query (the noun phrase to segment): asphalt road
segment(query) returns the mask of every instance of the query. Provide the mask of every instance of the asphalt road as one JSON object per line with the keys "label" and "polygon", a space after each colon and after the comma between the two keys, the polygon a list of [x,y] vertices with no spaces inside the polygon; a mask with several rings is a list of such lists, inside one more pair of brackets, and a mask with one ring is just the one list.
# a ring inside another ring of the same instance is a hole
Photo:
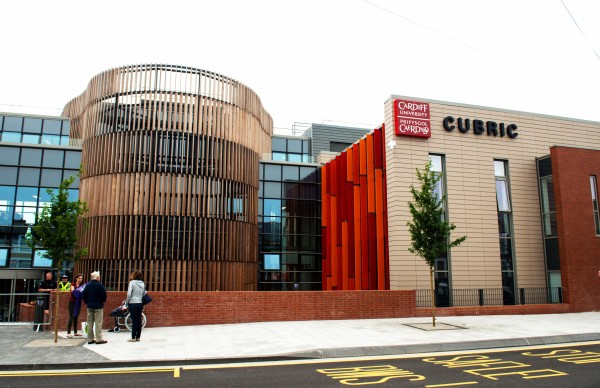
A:
{"label": "asphalt road", "polygon": [[81,370],[0,372],[0,387],[58,387],[75,386],[98,387],[114,386],[137,387],[336,387],[344,386],[445,387],[477,386],[482,387],[598,387],[600,383],[600,342],[581,344],[568,344],[477,352],[463,352],[343,359],[287,361],[241,364],[173,366],[140,368],[96,369]]}

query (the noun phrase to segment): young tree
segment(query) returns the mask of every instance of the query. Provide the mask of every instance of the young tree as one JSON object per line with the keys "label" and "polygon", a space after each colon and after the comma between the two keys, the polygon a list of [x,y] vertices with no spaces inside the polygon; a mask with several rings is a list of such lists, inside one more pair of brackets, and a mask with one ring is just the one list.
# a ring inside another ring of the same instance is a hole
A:
{"label": "young tree", "polygon": [[426,166],[424,173],[416,169],[417,177],[421,184],[420,190],[410,187],[414,202],[409,202],[409,208],[412,218],[412,222],[407,222],[412,242],[411,246],[408,250],[424,259],[429,267],[430,271],[430,280],[433,327],[435,324],[434,268],[436,258],[447,252],[451,248],[459,245],[466,240],[466,235],[451,242],[450,233],[456,226],[443,219],[443,204],[445,196],[438,197],[435,191],[436,185],[442,178],[441,174],[431,171],[432,165],[430,161]]}
{"label": "young tree", "polygon": [[[61,183],[56,194],[50,189],[46,189],[51,198],[50,202],[45,205],[37,218],[36,223],[27,234],[27,243],[31,249],[44,249],[42,257],[52,260],[52,266],[60,271],[65,263],[75,262],[81,257],[87,255],[87,249],[78,246],[77,231],[80,226],[84,231],[88,224],[81,217],[87,210],[87,204],[79,200],[69,201],[69,189],[78,175],[66,179]],[[58,311],[60,299],[57,294],[57,301],[54,306],[54,326],[55,336],[54,341],[56,344],[58,337]]]}

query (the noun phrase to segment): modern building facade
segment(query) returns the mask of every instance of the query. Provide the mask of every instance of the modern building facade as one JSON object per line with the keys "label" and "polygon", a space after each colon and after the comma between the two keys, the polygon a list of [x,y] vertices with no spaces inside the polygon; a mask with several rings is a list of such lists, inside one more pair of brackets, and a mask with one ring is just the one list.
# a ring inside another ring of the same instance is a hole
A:
{"label": "modern building facade", "polygon": [[[21,115],[5,113],[0,115],[0,293],[5,295],[0,298],[0,316],[7,318],[14,314],[16,301],[7,294],[34,292],[36,288],[36,281],[42,278],[44,269],[51,268],[51,263],[41,257],[39,251],[34,251],[27,245],[25,236],[46,203],[51,201],[47,189],[56,190],[63,180],[78,173],[81,161],[81,149],[74,141],[69,141],[70,127],[69,120],[65,118],[44,116]],[[70,187],[70,197],[77,199],[79,190],[79,179]]]}
{"label": "modern building facade", "polygon": [[[412,200],[410,185],[419,186],[415,171],[431,161],[433,170],[444,175],[437,191],[446,195],[443,217],[456,225],[453,236],[467,236],[467,241],[436,260],[435,273],[436,303],[441,306],[462,305],[464,295],[474,295],[474,304],[499,304],[568,302],[574,310],[599,309],[600,284],[598,280],[600,240],[597,202],[600,146],[600,123],[393,95],[385,104],[384,142],[385,146],[385,196],[376,195],[375,201],[386,200],[387,247],[389,251],[389,280],[391,289],[429,290],[429,271],[425,262],[408,251],[411,242],[407,224],[410,219],[407,203]],[[350,258],[349,268],[361,257],[344,255],[344,235],[338,232],[337,251],[327,247],[339,267]],[[350,219],[339,213],[325,225],[341,228]],[[342,190],[347,183],[352,191],[352,175],[344,170],[336,190]],[[346,282],[337,283],[337,289],[351,289],[357,282],[348,271]],[[354,147],[344,152],[350,160]],[[422,300],[427,304],[429,296]]]}
{"label": "modern building facade", "polygon": [[435,260],[435,302],[439,307],[567,302],[577,311],[600,309],[600,284],[598,277],[600,250],[600,214],[598,207],[600,164],[600,123],[395,95],[384,103],[382,127],[367,129],[313,123],[302,136],[274,136],[272,120],[254,91],[229,77],[195,68],[165,65],[138,65],[111,69],[93,77],[85,91],[66,105],[62,117],[0,115],[0,229],[0,278],[15,279],[30,271],[23,279],[41,278],[41,270],[50,267],[24,244],[24,235],[47,200],[45,188],[57,188],[61,180],[76,173],[82,164],[81,181],[76,181],[72,192],[89,205],[86,217],[90,227],[81,237],[90,254],[76,264],[74,271],[86,273],[99,269],[109,290],[125,291],[131,270],[141,270],[151,291],[417,290],[417,307],[429,304],[429,270],[423,260],[409,253],[410,187],[419,185],[415,172],[430,162],[434,172],[444,175],[436,191],[446,196],[443,217],[457,226],[452,236],[467,236],[466,242]]}
{"label": "modern building facade", "polygon": [[87,203],[89,228],[82,237],[81,245],[89,247],[89,255],[76,264],[78,271],[85,273],[100,269],[106,286],[112,290],[126,290],[128,274],[134,269],[141,270],[150,290],[166,291],[256,290],[257,285],[258,263],[258,195],[260,154],[271,152],[272,120],[253,91],[237,81],[221,75],[194,68],[165,65],[140,65],[111,69],[95,76],[82,94],[66,104],[63,114],[71,119],[71,137],[81,139],[84,172],[81,178],[81,199]]}

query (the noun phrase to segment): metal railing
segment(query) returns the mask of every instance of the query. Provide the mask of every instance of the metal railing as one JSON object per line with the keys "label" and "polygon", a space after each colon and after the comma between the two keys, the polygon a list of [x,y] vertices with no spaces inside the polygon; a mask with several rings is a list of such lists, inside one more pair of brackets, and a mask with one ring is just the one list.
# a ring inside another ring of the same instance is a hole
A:
{"label": "metal railing", "polygon": [[[482,306],[514,305],[519,304],[549,304],[562,303],[562,287],[557,287],[547,288],[541,287],[539,288],[520,288],[516,289],[506,288],[464,289],[454,289],[450,291],[443,289],[435,290],[435,299],[436,307]],[[416,292],[416,307],[431,307],[431,290],[427,289],[418,289]]]}

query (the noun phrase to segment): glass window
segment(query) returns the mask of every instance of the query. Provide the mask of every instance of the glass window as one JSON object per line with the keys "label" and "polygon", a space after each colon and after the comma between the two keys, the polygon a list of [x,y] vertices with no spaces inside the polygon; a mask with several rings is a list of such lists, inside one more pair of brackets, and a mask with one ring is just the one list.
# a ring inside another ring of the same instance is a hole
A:
{"label": "glass window", "polygon": [[44,250],[36,250],[34,256],[33,266],[36,267],[52,267],[52,260],[44,257],[43,255],[48,251]]}
{"label": "glass window", "polygon": [[498,211],[505,211],[509,212],[511,210],[510,207],[507,183],[505,180],[496,180],[496,187],[497,199]]}
{"label": "glass window", "polygon": [[590,181],[592,201],[592,205],[594,217],[595,225],[595,231],[596,235],[600,235],[600,215],[598,201],[597,183],[596,176],[590,176]]}
{"label": "glass window", "polygon": [[71,186],[71,188],[79,188],[80,182],[80,178],[77,176],[79,172],[79,170],[64,170],[63,173],[63,177],[61,181],[66,179],[72,176],[76,177]]}
{"label": "glass window", "polygon": [[266,180],[281,181],[281,166],[279,165],[265,164],[265,172],[264,179]]}
{"label": "glass window", "polygon": [[24,186],[38,186],[39,184],[40,168],[20,168],[19,175],[18,184]]}
{"label": "glass window", "polygon": [[60,145],[69,145],[69,136],[61,136],[60,139]]}
{"label": "glass window", "polygon": [[288,154],[288,161],[293,162],[302,162],[302,155],[300,154]]}
{"label": "glass window", "polygon": [[301,154],[302,152],[302,141],[298,139],[288,139],[288,143],[287,145],[288,147],[287,152],[292,153],[297,153]]}
{"label": "glass window", "polygon": [[64,151],[58,150],[49,150],[47,149],[44,151],[43,164],[44,167],[49,167],[62,168],[63,166]]}
{"label": "glass window", "polygon": [[66,121],[62,121],[62,135],[66,135],[68,137],[70,134],[70,121],[64,120]]}
{"label": "glass window", "polygon": [[38,209],[37,207],[21,207],[17,206],[15,209],[14,218],[14,224],[18,224],[33,225],[35,224],[36,216]]}
{"label": "glass window", "polygon": [[52,190],[55,195],[56,193],[56,188],[50,188],[42,187],[39,189],[38,206],[43,207],[51,202],[52,196],[48,193],[48,189]]}
{"label": "glass window", "polygon": [[61,120],[45,119],[44,122],[43,128],[43,132],[44,134],[55,135],[60,135],[61,133]]}
{"label": "glass window", "polygon": [[299,184],[297,183],[290,183],[286,182],[285,184],[284,182],[284,198],[300,198],[300,191]]}
{"label": "glass window", "polygon": [[283,179],[284,181],[288,180],[297,181],[299,180],[299,167],[297,166],[283,166]]}
{"label": "glass window", "polygon": [[61,136],[57,135],[52,135],[42,134],[40,144],[49,145],[61,145]]}
{"label": "glass window", "polygon": [[275,151],[285,153],[287,152],[286,143],[286,139],[284,138],[273,138],[272,141],[272,151]]}
{"label": "glass window", "polygon": [[6,131],[2,133],[2,141],[5,142],[9,142],[20,143],[21,141],[21,133],[19,132],[8,132]]}
{"label": "glass window", "polygon": [[316,178],[317,180],[316,173],[317,169],[313,167],[300,167],[300,180],[306,182],[312,182],[316,183]]}
{"label": "glass window", "polygon": [[68,200],[71,201],[75,201],[79,199],[79,191],[80,190],[71,188],[69,189],[68,190]]}
{"label": "glass window", "polygon": [[275,161],[286,161],[286,155],[285,153],[277,152],[273,152],[272,155],[272,159]]}
{"label": "glass window", "polygon": [[30,166],[39,167],[41,164],[42,154],[42,150],[40,149],[27,148],[23,148],[21,154],[21,166]]}
{"label": "glass window", "polygon": [[18,168],[16,167],[8,167],[0,166],[0,183],[7,185],[15,185],[17,181],[17,174]]}
{"label": "glass window", "polygon": [[13,221],[14,210],[14,206],[8,206],[0,205],[0,225],[11,225]]}
{"label": "glass window", "polygon": [[264,269],[267,270],[279,270],[281,269],[280,262],[280,255],[278,254],[265,254],[264,257]]}
{"label": "glass window", "polygon": [[15,186],[0,186],[0,206],[13,205],[14,205],[14,201],[15,193],[16,189]]}
{"label": "glass window", "polygon": [[37,206],[38,193],[38,189],[33,187],[17,187],[16,206]]}
{"label": "glass window", "polygon": [[42,169],[41,179],[40,184],[46,187],[59,187],[62,180],[62,170],[58,169]]}
{"label": "glass window", "polygon": [[500,177],[504,177],[506,176],[505,169],[505,162],[503,161],[494,161],[494,168],[495,176]]}
{"label": "glass window", "polygon": [[8,132],[21,132],[22,128],[23,118],[21,117],[5,116],[4,125],[3,131]]}
{"label": "glass window", "polygon": [[443,156],[439,155],[429,154],[429,159],[431,163],[431,171],[438,172],[443,172],[443,166],[442,157]]}
{"label": "glass window", "polygon": [[42,120],[43,119],[26,117],[24,120],[24,123],[23,132],[31,133],[35,133],[37,134],[41,133],[42,125]]}
{"label": "glass window", "polygon": [[8,262],[8,255],[9,249],[7,248],[0,248],[0,267],[6,267]]}
{"label": "glass window", "polygon": [[510,220],[510,214],[508,213],[498,213],[499,235],[499,236],[504,238],[511,237]]}
{"label": "glass window", "polygon": [[18,165],[20,150],[18,147],[14,147],[0,146],[0,164],[11,165]]}
{"label": "glass window", "polygon": [[22,141],[22,143],[29,144],[39,144],[40,142],[40,135],[27,134],[23,134]]}
{"label": "glass window", "polygon": [[281,198],[281,183],[279,182],[264,182],[264,197],[275,198]]}
{"label": "glass window", "polygon": [[281,207],[282,201],[278,199],[265,199],[264,202],[263,210],[263,214],[266,216],[273,216],[280,217],[281,215],[282,205]]}
{"label": "glass window", "polygon": [[302,153],[304,154],[308,154],[309,152],[309,147],[310,143],[309,140],[303,140],[302,143]]}

